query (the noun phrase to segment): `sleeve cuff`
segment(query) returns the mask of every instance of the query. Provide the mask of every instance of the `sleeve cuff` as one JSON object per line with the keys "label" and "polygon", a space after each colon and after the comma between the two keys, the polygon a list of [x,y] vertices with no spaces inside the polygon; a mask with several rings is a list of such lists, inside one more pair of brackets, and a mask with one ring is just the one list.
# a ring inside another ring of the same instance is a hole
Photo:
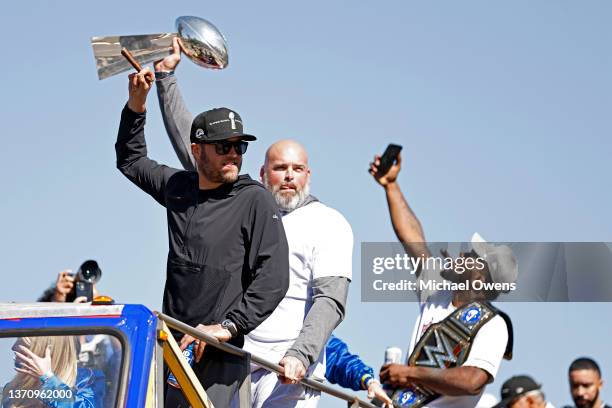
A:
{"label": "sleeve cuff", "polygon": [[294,350],[291,349],[286,352],[285,356],[289,356],[294,357],[301,361],[305,368],[308,369],[310,365],[310,364],[307,358],[300,353]]}
{"label": "sleeve cuff", "polygon": [[365,390],[367,389],[370,382],[374,379],[372,375],[368,374],[364,374],[361,378],[360,383],[362,389]]}
{"label": "sleeve cuff", "polygon": [[165,72],[160,71],[156,71],[155,73],[155,77],[156,81],[159,81],[169,77],[174,76],[174,70]]}
{"label": "sleeve cuff", "polygon": [[490,376],[491,382],[496,378],[497,371],[493,365],[489,362],[478,358],[470,359],[466,360],[462,366],[467,366],[476,367],[481,369],[486,372]]}
{"label": "sleeve cuff", "polygon": [[132,118],[136,119],[139,118],[146,117],[146,111],[141,113],[140,112],[136,112],[129,108],[127,101],[122,112],[127,118]]}

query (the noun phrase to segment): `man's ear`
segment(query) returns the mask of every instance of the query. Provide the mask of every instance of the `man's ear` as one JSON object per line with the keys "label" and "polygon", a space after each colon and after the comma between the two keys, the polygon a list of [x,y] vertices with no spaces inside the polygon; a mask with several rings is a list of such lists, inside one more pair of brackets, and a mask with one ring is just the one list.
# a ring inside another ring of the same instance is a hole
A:
{"label": "man's ear", "polygon": [[264,173],[265,169],[264,171],[264,166],[262,165],[260,169],[259,175],[260,177],[259,181],[263,183]]}
{"label": "man's ear", "polygon": [[195,157],[199,157],[201,152],[201,145],[196,143],[192,143],[191,146],[191,152],[195,159]]}

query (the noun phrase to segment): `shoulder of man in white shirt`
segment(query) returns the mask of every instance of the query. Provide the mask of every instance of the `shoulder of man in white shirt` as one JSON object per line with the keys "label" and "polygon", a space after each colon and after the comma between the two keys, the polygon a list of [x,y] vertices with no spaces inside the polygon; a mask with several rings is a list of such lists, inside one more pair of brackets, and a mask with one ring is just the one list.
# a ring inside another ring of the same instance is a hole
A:
{"label": "shoulder of man in white shirt", "polygon": [[313,248],[313,278],[338,276],[352,279],[352,259],[354,238],[351,226],[343,215],[338,211],[320,202],[314,202],[300,209],[304,215],[299,223],[312,232],[310,237]]}
{"label": "shoulder of man in white shirt", "polygon": [[352,232],[352,229],[349,223],[340,211],[319,201],[315,201],[297,210],[302,210],[306,213],[310,213],[313,217],[317,217],[312,221],[320,224],[333,223],[332,227],[346,228]]}

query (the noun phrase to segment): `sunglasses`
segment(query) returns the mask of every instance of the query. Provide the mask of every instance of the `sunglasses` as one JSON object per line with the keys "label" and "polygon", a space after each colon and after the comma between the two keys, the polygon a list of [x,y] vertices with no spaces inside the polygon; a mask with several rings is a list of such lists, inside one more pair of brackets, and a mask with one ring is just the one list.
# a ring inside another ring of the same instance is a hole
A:
{"label": "sunglasses", "polygon": [[229,153],[233,146],[235,153],[239,155],[243,155],[247,150],[248,142],[241,140],[240,141],[230,142],[225,141],[206,143],[214,146],[215,152],[219,155],[225,155]]}

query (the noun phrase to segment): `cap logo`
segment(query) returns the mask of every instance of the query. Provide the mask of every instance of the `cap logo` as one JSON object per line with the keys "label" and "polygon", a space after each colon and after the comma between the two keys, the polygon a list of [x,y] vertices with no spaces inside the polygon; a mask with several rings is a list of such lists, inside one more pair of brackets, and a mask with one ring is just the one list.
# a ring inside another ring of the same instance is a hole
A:
{"label": "cap logo", "polygon": [[228,116],[231,122],[231,127],[234,131],[236,128],[235,119],[234,121],[235,116],[234,112],[230,111]]}
{"label": "cap logo", "polygon": [[200,128],[198,128],[195,133],[195,137],[198,139],[202,138],[205,134],[204,130]]}

